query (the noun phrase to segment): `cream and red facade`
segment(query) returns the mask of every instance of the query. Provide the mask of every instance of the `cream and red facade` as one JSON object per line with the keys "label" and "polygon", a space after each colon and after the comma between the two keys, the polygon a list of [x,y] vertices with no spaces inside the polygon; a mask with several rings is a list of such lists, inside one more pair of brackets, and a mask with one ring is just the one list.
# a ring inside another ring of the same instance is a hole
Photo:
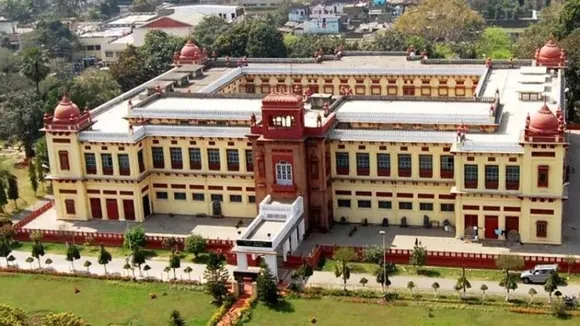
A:
{"label": "cream and red facade", "polygon": [[[517,231],[523,243],[561,244],[562,204],[566,197],[565,185],[567,144],[564,132],[564,118],[557,106],[529,101],[523,114],[521,102],[513,103],[506,89],[485,80],[490,77],[512,79],[506,72],[484,67],[413,71],[357,72],[347,69],[306,68],[307,72],[295,68],[257,67],[239,67],[201,91],[212,95],[156,92],[140,102],[126,98],[110,110],[125,110],[123,116],[129,123],[129,128],[107,134],[92,130],[97,118],[82,112],[65,98],[52,116],[45,117],[50,166],[58,218],[80,220],[98,219],[142,221],[152,214],[217,215],[234,218],[254,218],[258,212],[258,204],[268,195],[281,202],[291,202],[299,196],[303,197],[306,230],[325,231],[338,222],[381,224],[399,225],[405,220],[408,226],[454,225],[457,237],[464,237],[466,230],[477,226],[479,239],[505,239],[509,231]],[[363,106],[368,103],[407,101],[420,112],[420,103],[448,103],[456,112],[481,102],[489,108],[489,119],[462,123],[462,115],[433,119],[406,121],[406,116],[394,111],[392,116],[371,112],[361,118],[343,121],[345,105]],[[229,99],[255,100],[255,110],[241,118],[216,109],[224,117],[187,110],[189,98],[201,98],[207,103]],[[334,94],[333,101],[318,111],[304,104],[309,92]],[[175,99],[183,102],[183,116],[162,109],[147,111],[151,102]],[[559,68],[553,66],[552,77],[557,84],[562,77]],[[509,127],[501,114],[509,111]]]}

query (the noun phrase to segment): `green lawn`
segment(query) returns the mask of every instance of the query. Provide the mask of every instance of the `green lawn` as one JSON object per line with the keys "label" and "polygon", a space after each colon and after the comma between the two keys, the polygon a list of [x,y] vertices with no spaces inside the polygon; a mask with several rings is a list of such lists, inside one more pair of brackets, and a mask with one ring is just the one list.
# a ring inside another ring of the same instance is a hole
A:
{"label": "green lawn", "polygon": [[[288,300],[287,304],[277,309],[272,309],[260,304],[252,313],[251,321],[247,325],[306,325],[311,324],[311,318],[316,318],[316,325],[330,325],[334,326],[341,325],[398,325],[402,326],[411,325],[444,325],[448,326],[461,325],[527,326],[532,325],[553,326],[560,325],[578,325],[578,320],[574,318],[567,320],[560,320],[551,316],[526,315],[511,313],[497,308],[492,311],[473,308],[461,309],[411,306],[407,307],[395,306],[382,306],[377,304],[340,302],[333,298],[325,297],[319,300],[309,299],[298,299]],[[431,308],[431,316],[428,314]]]}
{"label": "green lawn", "polygon": [[[146,249],[145,251],[148,259],[161,260],[168,260],[172,252],[168,250],[160,250]],[[43,243],[46,254],[57,254],[64,255],[66,252],[66,245],[58,243]],[[81,255],[81,256],[96,257],[100,251],[100,247],[95,245],[89,246],[78,245]],[[125,257],[131,253],[129,249],[122,247],[106,247],[107,251],[109,251],[114,258]],[[20,242],[12,248],[15,250],[31,252],[32,246],[32,242]],[[179,255],[182,261],[193,262],[193,255],[185,252],[180,252]],[[201,253],[195,263],[204,263],[207,254]]]}
{"label": "green lawn", "polygon": [[[174,309],[178,310],[187,321],[187,325],[205,325],[217,309],[210,304],[211,298],[204,293],[187,290],[179,290],[170,288],[168,284],[151,283],[147,284],[77,278],[56,277],[19,274],[0,274],[0,303],[24,309],[30,313],[47,312],[71,312],[86,320],[92,326],[105,325],[153,325],[166,325],[170,312]],[[158,299],[150,299],[149,293],[155,293]],[[79,289],[81,293],[74,294],[74,287]]]}
{"label": "green lawn", "polygon": [[[459,278],[462,274],[462,268],[432,267],[424,267],[420,276],[435,277],[455,279]],[[500,281],[503,276],[499,270],[479,269],[466,269],[466,274],[469,280],[479,280]],[[374,274],[378,268],[377,264],[367,263],[350,263],[352,273],[367,273]],[[410,265],[397,264],[397,272],[392,275],[418,276],[415,268]],[[580,283],[580,275],[576,274],[566,274],[565,271],[560,271],[560,275],[565,278],[568,278],[568,282],[573,283]],[[322,269],[324,271],[335,271],[335,260],[327,259]]]}

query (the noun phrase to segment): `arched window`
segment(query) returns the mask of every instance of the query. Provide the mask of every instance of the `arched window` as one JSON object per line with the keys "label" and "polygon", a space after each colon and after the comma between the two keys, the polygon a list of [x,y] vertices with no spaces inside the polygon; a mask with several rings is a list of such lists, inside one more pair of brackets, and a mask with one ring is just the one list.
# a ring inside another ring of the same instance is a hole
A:
{"label": "arched window", "polygon": [[276,164],[276,183],[279,185],[292,185],[292,165],[287,161],[281,161]]}

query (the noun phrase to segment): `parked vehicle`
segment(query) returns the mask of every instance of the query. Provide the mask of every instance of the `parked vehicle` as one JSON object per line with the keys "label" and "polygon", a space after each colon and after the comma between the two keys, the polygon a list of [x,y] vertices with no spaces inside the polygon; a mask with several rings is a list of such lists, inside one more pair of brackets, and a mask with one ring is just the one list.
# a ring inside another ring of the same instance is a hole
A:
{"label": "parked vehicle", "polygon": [[565,295],[563,298],[563,301],[566,306],[575,308],[577,305],[577,300],[575,296],[569,296]]}
{"label": "parked vehicle", "polygon": [[558,264],[551,264],[549,265],[536,265],[533,269],[522,272],[520,276],[521,280],[526,284],[535,283],[545,283],[550,275],[550,274],[554,273],[558,271]]}

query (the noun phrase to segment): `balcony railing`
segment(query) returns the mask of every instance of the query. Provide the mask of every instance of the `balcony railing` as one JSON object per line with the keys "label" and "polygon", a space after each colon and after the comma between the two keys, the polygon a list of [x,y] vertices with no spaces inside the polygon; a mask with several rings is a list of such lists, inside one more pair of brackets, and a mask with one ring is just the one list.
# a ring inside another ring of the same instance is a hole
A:
{"label": "balcony railing", "polygon": [[380,176],[390,176],[391,172],[389,168],[378,168],[377,171],[377,175]]}
{"label": "balcony railing", "polygon": [[250,172],[254,171],[254,167],[253,164],[247,164],[246,167],[247,171]]}
{"label": "balcony railing", "polygon": [[86,173],[89,174],[95,174],[97,173],[97,169],[96,166],[90,167],[91,166],[87,166],[86,169]]}
{"label": "balcony railing", "polygon": [[337,174],[340,175],[349,175],[349,168],[347,167],[337,167],[336,170]]}
{"label": "balcony railing", "polygon": [[506,190],[519,190],[519,182],[507,181],[506,184]]}
{"label": "balcony railing", "polygon": [[476,180],[465,180],[464,185],[465,188],[474,189],[476,189],[478,185],[478,181]]}
{"label": "balcony railing", "polygon": [[229,163],[227,166],[228,171],[239,171],[239,164],[235,164]]}
{"label": "balcony railing", "polygon": [[219,171],[221,168],[220,163],[214,163],[210,162],[209,165],[209,170],[215,171]]}
{"label": "balcony railing", "polygon": [[432,169],[420,169],[419,172],[419,176],[422,178],[432,178],[433,174],[433,173]]}
{"label": "balcony railing", "polygon": [[485,184],[485,188],[488,189],[498,189],[499,184],[498,181],[486,181]]}
{"label": "balcony railing", "polygon": [[121,168],[119,169],[120,175],[122,175],[126,176],[130,175],[130,168]]}
{"label": "balcony railing", "polygon": [[202,167],[202,163],[199,161],[190,161],[190,169],[195,170],[200,170]]}
{"label": "balcony railing", "polygon": [[370,175],[370,169],[368,168],[357,168],[357,175],[362,176],[366,176]]}
{"label": "balcony railing", "polygon": [[103,174],[106,175],[113,175],[113,167],[103,167]]}
{"label": "balcony railing", "polygon": [[399,177],[411,177],[412,171],[410,168],[406,169],[399,168],[399,169],[398,173]]}
{"label": "balcony railing", "polygon": [[171,162],[171,168],[174,169],[183,169],[183,162],[181,161],[173,161],[175,162]]}
{"label": "balcony railing", "polygon": [[157,169],[163,169],[164,167],[164,162],[162,161],[153,161],[153,167]]}
{"label": "balcony railing", "polygon": [[448,178],[450,179],[454,177],[454,171],[452,170],[447,170],[441,169],[440,172],[441,178]]}

